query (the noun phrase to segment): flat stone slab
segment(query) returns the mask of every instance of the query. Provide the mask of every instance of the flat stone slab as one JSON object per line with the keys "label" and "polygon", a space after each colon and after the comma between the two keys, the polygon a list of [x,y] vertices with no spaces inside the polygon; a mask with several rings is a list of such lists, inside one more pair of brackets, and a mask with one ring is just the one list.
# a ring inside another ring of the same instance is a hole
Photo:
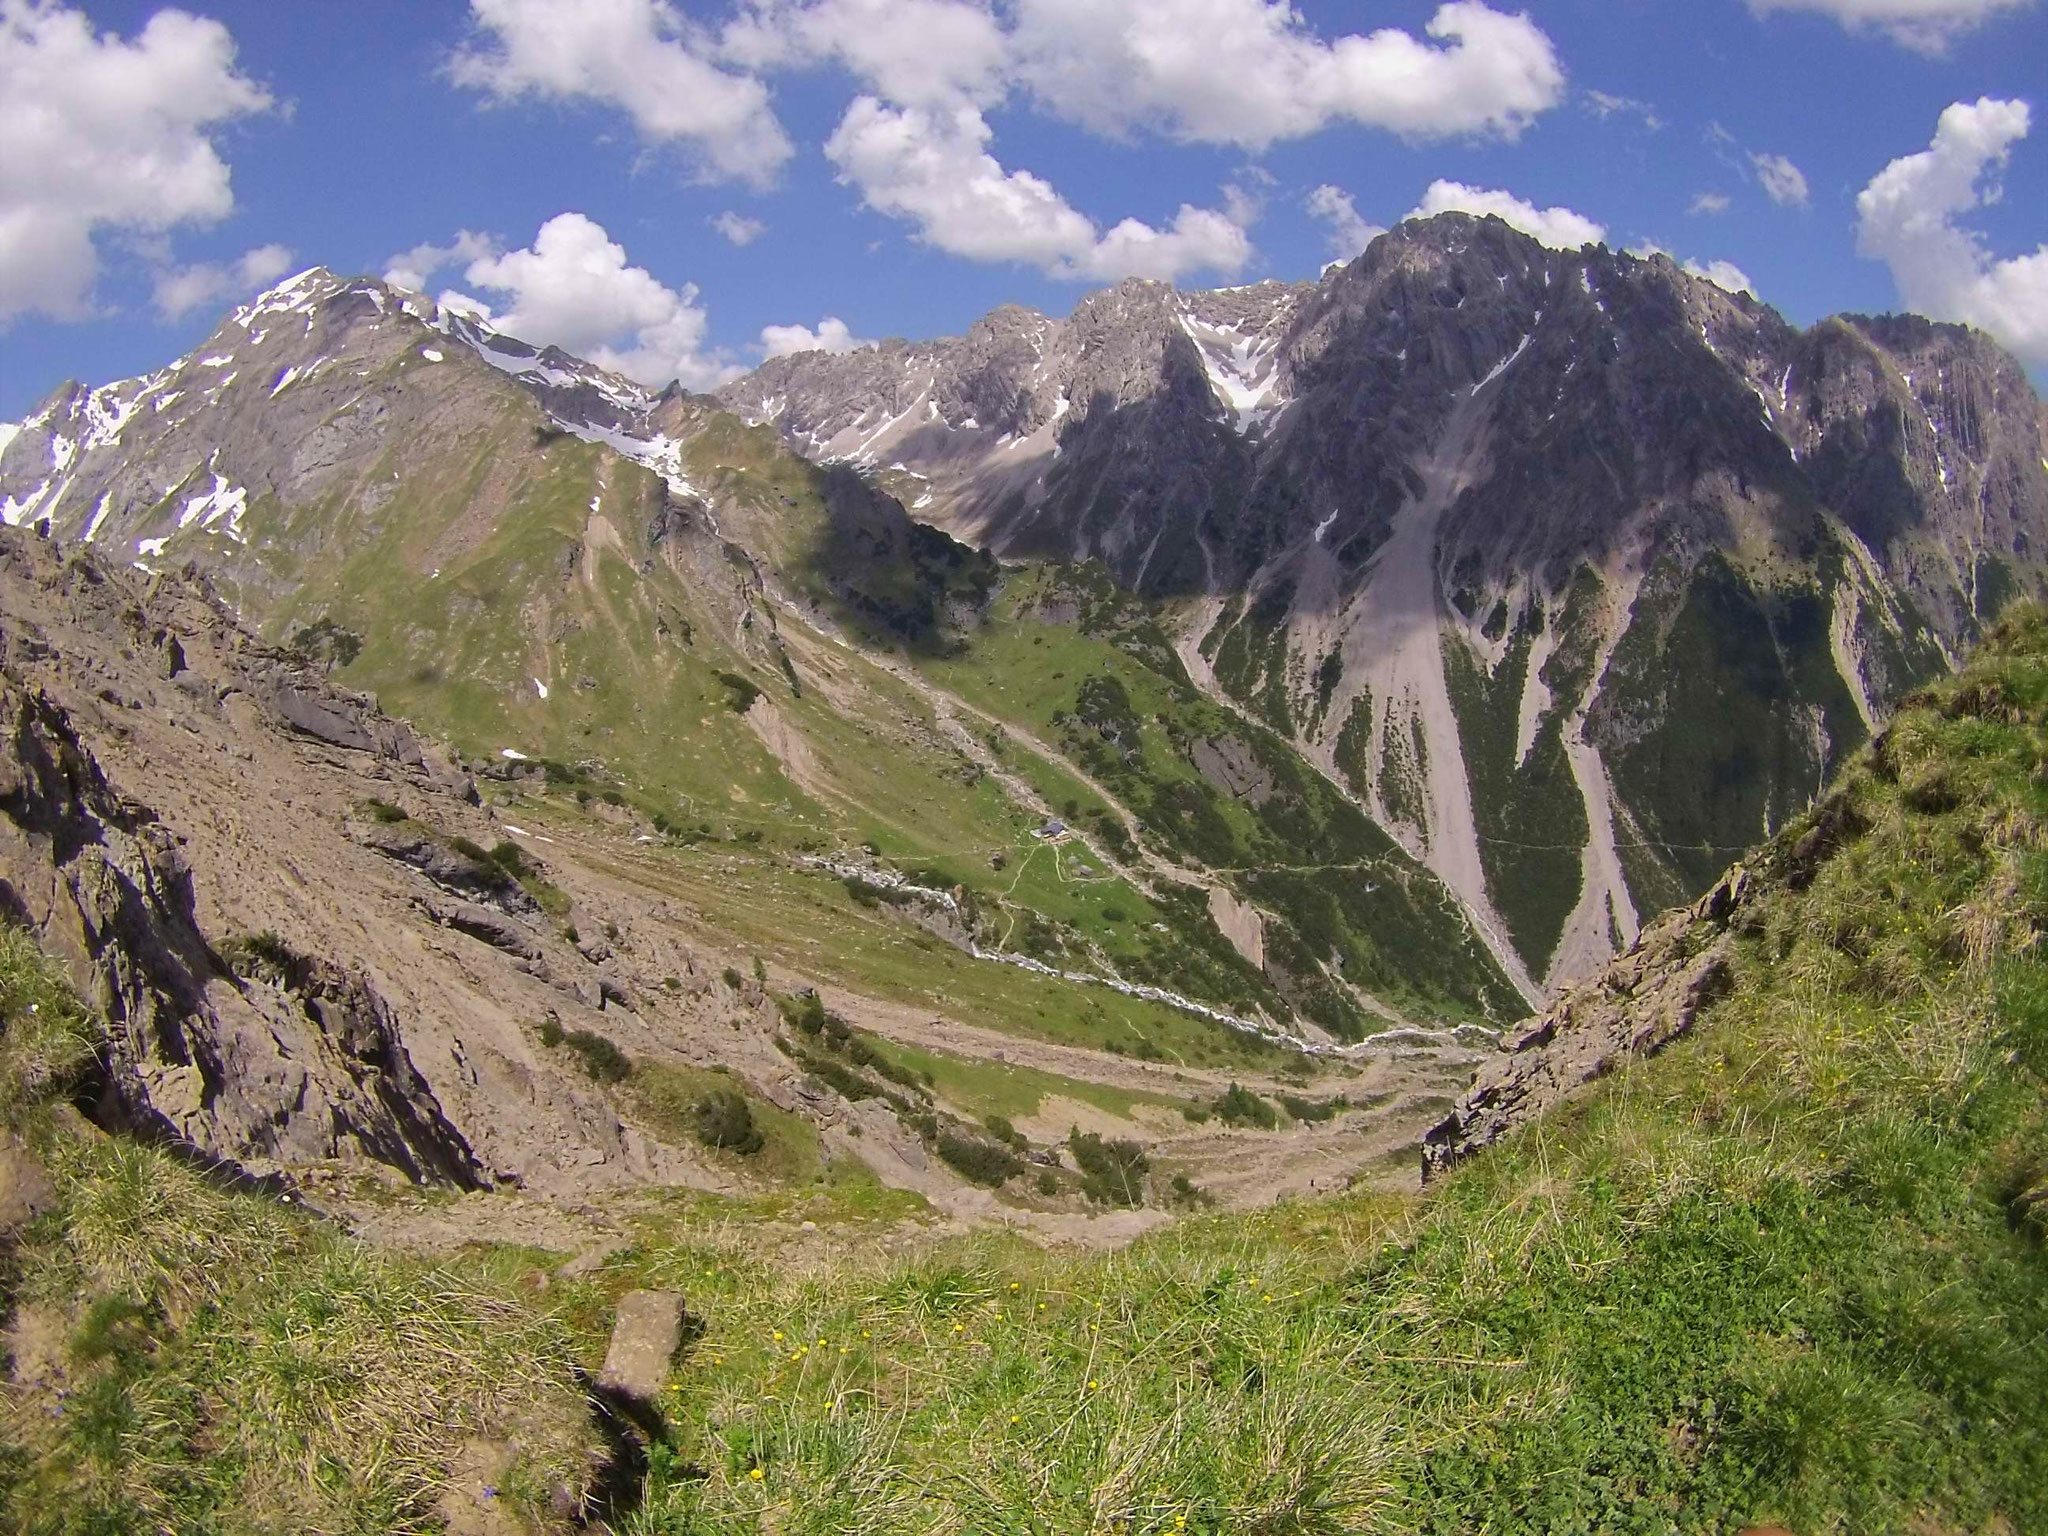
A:
{"label": "flat stone slab", "polygon": [[637,1290],[624,1295],[618,1304],[614,1329],[599,1381],[602,1387],[643,1403],[652,1404],[667,1384],[669,1367],[680,1344],[685,1309],[682,1294],[670,1291]]}
{"label": "flat stone slab", "polygon": [[36,1155],[9,1136],[0,1142],[0,1237],[8,1234],[57,1205],[58,1193],[55,1184]]}

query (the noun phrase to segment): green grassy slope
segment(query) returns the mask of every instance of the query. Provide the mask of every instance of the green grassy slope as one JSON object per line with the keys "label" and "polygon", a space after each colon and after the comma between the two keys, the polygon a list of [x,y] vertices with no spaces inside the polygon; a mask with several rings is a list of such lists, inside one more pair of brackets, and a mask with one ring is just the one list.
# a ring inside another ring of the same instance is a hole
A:
{"label": "green grassy slope", "polygon": [[[1017,723],[1058,748],[1134,813],[1148,842],[1169,858],[1217,873],[1278,920],[1267,924],[1267,978],[1290,1006],[1341,1036],[1354,1038],[1381,1025],[1342,984],[1349,982],[1420,1018],[1508,1020],[1522,1011],[1519,999],[1444,888],[1277,735],[1204,699],[1194,690],[1149,609],[1115,592],[1098,570],[1043,567],[1013,574],[987,623],[958,655],[926,664],[933,679],[988,713]],[[1219,780],[1216,753],[1235,763]],[[1093,797],[1074,799],[1084,821]]]}
{"label": "green grassy slope", "polygon": [[442,1529],[435,1505],[459,1481],[464,1451],[482,1443],[506,1508],[537,1517],[556,1489],[582,1486],[598,1443],[574,1377],[576,1337],[561,1321],[524,1305],[508,1282],[477,1269],[423,1263],[379,1254],[273,1197],[228,1191],[169,1150],[77,1133],[61,1097],[90,1062],[97,1030],[26,936],[0,930],[0,1148],[33,1155],[53,1182],[54,1207],[0,1242],[0,1295],[12,1381],[0,1388],[0,1528],[27,1536],[124,1536],[130,1532],[423,1532]]}
{"label": "green grassy slope", "polygon": [[[1561,1531],[1719,1532],[1770,1519],[1802,1532],[2015,1532],[2048,1522],[2048,731],[2048,618],[2033,610],[2002,625],[1964,675],[1931,691],[1753,866],[1766,889],[1743,933],[1735,987],[1682,1043],[1475,1160],[1424,1198],[1360,1196],[1186,1222],[1107,1258],[1044,1253],[992,1235],[892,1258],[856,1241],[839,1260],[781,1267],[741,1224],[654,1222],[596,1272],[499,1300],[560,1260],[516,1247],[473,1255],[468,1273],[393,1267],[253,1198],[208,1192],[192,1175],[117,1142],[57,1153],[64,1203],[35,1226],[7,1274],[9,1297],[64,1308],[76,1406],[18,1417],[0,1471],[7,1518],[33,1531],[133,1529],[140,1510],[181,1529],[264,1528],[245,1501],[268,1499],[304,1529],[416,1529],[437,1485],[432,1464],[509,1403],[510,1382],[562,1381],[565,1360],[600,1352],[610,1299],[636,1284],[679,1286],[707,1326],[677,1365],[650,1477],[622,1532]],[[10,1118],[48,1089],[60,1001],[13,941],[0,956],[0,1063]],[[407,1455],[386,1454],[392,1374],[436,1370],[435,1340],[490,1363],[460,1390],[407,1392]],[[539,1435],[533,1451],[558,1456],[574,1439]],[[1831,845],[1817,872],[1790,852]]]}
{"label": "green grassy slope", "polygon": [[1772,1518],[1801,1531],[2029,1531],[2048,1518],[2048,974],[2037,939],[2048,918],[2048,627],[2038,614],[2000,630],[1986,656],[1853,767],[1839,794],[1852,835],[1809,888],[1770,895],[1744,943],[1738,986],[1687,1042],[1481,1159],[1419,1205],[1357,1200],[1188,1224],[1112,1259],[1070,1261],[977,1244],[912,1265],[780,1277],[657,1246],[621,1260],[620,1274],[688,1275],[715,1324],[677,1379],[673,1460],[634,1530],[863,1530],[1718,1531]]}

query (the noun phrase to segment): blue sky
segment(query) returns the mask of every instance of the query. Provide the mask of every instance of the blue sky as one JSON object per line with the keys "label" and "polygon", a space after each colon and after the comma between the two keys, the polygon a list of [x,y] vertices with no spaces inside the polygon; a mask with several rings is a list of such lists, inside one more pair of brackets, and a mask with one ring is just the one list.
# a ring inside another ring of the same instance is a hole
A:
{"label": "blue sky", "polygon": [[1519,199],[1529,226],[1568,244],[1597,224],[1612,245],[1654,245],[1741,282],[1801,323],[1834,311],[1913,307],[1986,325],[2048,379],[2048,5],[2031,0],[1571,0],[1509,5],[1253,0],[657,0],[214,0],[167,19],[153,2],[0,0],[0,421],[19,417],[64,377],[97,382],[146,370],[186,350],[246,291],[307,264],[383,274],[399,253],[476,235],[421,283],[481,300],[514,330],[701,387],[781,345],[955,332],[1003,301],[1064,313],[1087,290],[1128,271],[1193,285],[1313,276],[1343,238],[1430,206]]}

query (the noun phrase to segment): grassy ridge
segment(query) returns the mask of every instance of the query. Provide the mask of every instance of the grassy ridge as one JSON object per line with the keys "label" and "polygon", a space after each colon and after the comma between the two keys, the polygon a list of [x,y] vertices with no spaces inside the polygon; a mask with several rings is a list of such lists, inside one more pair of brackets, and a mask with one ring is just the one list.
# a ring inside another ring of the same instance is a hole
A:
{"label": "grassy ridge", "polygon": [[1801,1530],[2029,1530],[2048,1526],[2048,1269],[2042,1254],[2048,1188],[2048,974],[2037,947],[2048,913],[2048,629],[2037,615],[2002,629],[1989,655],[1856,766],[1829,816],[1854,835],[1807,890],[1782,887],[1761,904],[1743,944],[1739,986],[1686,1043],[1479,1161],[1418,1208],[1365,1200],[1188,1224],[1112,1259],[1071,1261],[977,1245],[911,1265],[726,1280],[737,1260],[649,1250],[622,1263],[690,1273],[715,1321],[702,1354],[679,1375],[672,1454],[635,1531],[1494,1530],[1719,1530],[1771,1518]]}

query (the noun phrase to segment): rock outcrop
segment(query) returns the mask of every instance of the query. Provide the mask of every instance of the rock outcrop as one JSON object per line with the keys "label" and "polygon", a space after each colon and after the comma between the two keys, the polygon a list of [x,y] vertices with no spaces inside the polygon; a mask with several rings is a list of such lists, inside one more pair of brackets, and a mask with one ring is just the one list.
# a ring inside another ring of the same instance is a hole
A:
{"label": "rock outcrop", "polygon": [[1749,895],[1750,874],[1739,866],[1695,904],[1666,914],[1643,932],[1636,944],[1597,976],[1569,990],[1554,1006],[1504,1039],[1505,1054],[1484,1064],[1448,1116],[1426,1135],[1423,1152],[1424,1177],[1439,1175],[1460,1159],[1486,1147],[1626,1061],[1650,1055],[1689,1032],[1701,1011],[1725,993],[1732,981],[1730,921]]}
{"label": "rock outcrop", "polygon": [[[1760,906],[1772,892],[1804,889],[1839,848],[1864,829],[1849,795],[1839,787],[1813,808],[1796,835],[1789,831],[1727,870],[1697,902],[1667,912],[1647,927],[1628,951],[1505,1038],[1504,1054],[1482,1065],[1448,1115],[1425,1135],[1422,1157],[1424,1179],[1438,1175],[1630,1061],[1653,1055],[1690,1032],[1701,1014],[1734,987],[1735,944],[1744,931],[1754,931]],[[1881,735],[1872,749],[1881,763],[1889,737]]]}
{"label": "rock outcrop", "polygon": [[[319,666],[256,640],[201,583],[136,574],[20,530],[0,537],[0,915],[33,929],[109,1027],[97,1116],[176,1141],[255,1174],[319,1163],[380,1164],[410,1179],[470,1187],[648,1179],[671,1155],[632,1131],[574,1065],[536,1045],[537,1020],[604,1013],[610,1032],[646,1034],[627,1009],[634,994],[662,992],[660,980],[590,960],[542,917],[533,898],[502,870],[464,852],[504,840],[457,761],[365,697],[330,685]],[[691,962],[667,946],[652,962],[680,976]]]}

